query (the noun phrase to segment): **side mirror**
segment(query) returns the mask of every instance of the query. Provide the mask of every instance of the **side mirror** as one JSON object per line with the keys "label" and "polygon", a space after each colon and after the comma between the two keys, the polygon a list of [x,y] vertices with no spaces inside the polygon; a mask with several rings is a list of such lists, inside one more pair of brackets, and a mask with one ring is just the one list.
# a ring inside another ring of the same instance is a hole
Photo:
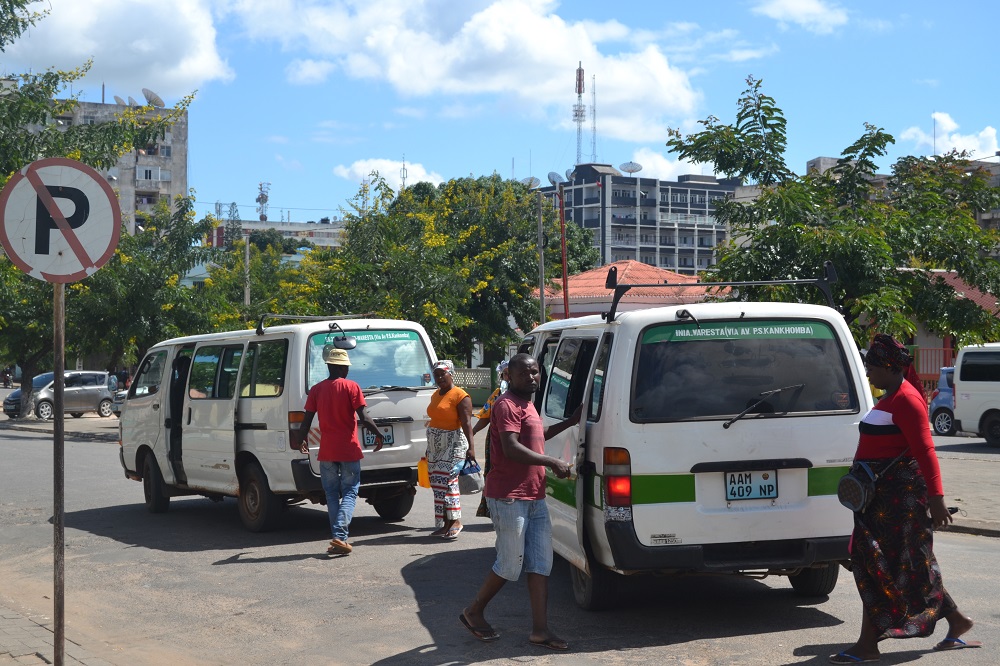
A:
{"label": "side mirror", "polygon": [[345,336],[333,337],[333,345],[338,349],[347,350],[351,350],[355,348],[357,344],[357,340],[352,336]]}

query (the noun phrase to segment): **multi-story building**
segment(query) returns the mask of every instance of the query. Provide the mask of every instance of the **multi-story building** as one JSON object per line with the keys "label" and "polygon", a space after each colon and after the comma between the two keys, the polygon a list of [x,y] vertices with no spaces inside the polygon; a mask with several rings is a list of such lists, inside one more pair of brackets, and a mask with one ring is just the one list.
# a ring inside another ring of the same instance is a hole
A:
{"label": "multi-story building", "polygon": [[[150,145],[137,147],[120,158],[115,166],[102,172],[118,195],[123,219],[130,233],[134,232],[135,221],[150,213],[158,200],[167,199],[170,203],[177,195],[188,195],[188,117],[186,109],[166,133],[162,139]],[[54,119],[63,125],[77,124],[97,124],[110,121],[127,107],[121,104],[108,104],[92,102],[79,102],[71,113]],[[148,115],[163,113],[161,109],[153,109]]]}
{"label": "multi-story building", "polygon": [[[344,229],[344,219],[324,217],[317,222],[313,221],[305,222],[292,222],[249,220],[241,220],[240,223],[244,236],[249,236],[251,232],[256,231],[276,230],[285,238],[295,238],[309,242],[318,247],[339,247]],[[210,245],[221,247],[224,243],[225,231],[225,221],[223,221],[208,240]]]}
{"label": "multi-story building", "polygon": [[684,175],[673,181],[624,176],[612,166],[604,164],[582,164],[575,167],[570,180],[541,190],[557,204],[557,187],[563,190],[567,221],[593,231],[594,244],[600,251],[601,265],[617,261],[634,260],[689,276],[715,266],[717,255],[716,248],[728,238],[728,230],[713,217],[716,202],[732,194],[741,183],[737,180],[718,179],[714,176]]}

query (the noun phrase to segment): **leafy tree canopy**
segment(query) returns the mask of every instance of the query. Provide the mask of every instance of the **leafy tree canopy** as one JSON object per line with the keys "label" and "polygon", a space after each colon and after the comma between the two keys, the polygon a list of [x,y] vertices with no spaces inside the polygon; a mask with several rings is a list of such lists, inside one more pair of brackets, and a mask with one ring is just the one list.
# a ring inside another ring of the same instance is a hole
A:
{"label": "leafy tree canopy", "polygon": [[[965,153],[954,152],[941,156],[900,158],[887,176],[876,174],[876,162],[895,139],[878,126],[867,125],[861,137],[842,152],[836,166],[827,172],[797,176],[784,164],[785,120],[775,101],[761,92],[762,82],[751,77],[738,103],[737,121],[729,126],[712,117],[703,122],[704,130],[687,136],[674,132],[666,145],[682,158],[715,165],[717,172],[745,179],[759,186],[759,196],[748,202],[731,199],[716,205],[716,217],[730,228],[732,241],[722,250],[715,279],[725,281],[806,278],[820,276],[824,260],[832,260],[841,279],[834,287],[835,299],[848,321],[859,345],[864,345],[876,331],[907,338],[921,323],[938,336],[955,336],[960,344],[1000,339],[1000,323],[996,317],[955,292],[933,270],[955,271],[965,282],[985,292],[1000,296],[1000,265],[993,259],[1000,247],[1000,234],[977,224],[975,214],[1000,207],[1000,189],[989,186],[990,174],[970,161]],[[741,297],[821,302],[817,293],[797,288],[773,287],[741,290]]]}

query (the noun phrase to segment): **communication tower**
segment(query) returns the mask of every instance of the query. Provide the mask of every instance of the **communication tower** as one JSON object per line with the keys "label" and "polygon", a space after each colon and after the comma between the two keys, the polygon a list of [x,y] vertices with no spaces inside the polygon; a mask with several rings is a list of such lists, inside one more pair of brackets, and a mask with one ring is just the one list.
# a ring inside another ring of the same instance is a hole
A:
{"label": "communication tower", "polygon": [[259,214],[259,220],[263,222],[267,220],[269,194],[270,182],[259,182],[259,193],[255,200],[258,204],[257,211]]}
{"label": "communication tower", "polygon": [[577,102],[573,107],[573,119],[577,126],[577,147],[576,160],[575,164],[579,165],[582,161],[582,137],[583,125],[586,119],[586,108],[582,101],[585,87],[584,80],[584,71],[581,60],[576,73],[576,84]]}

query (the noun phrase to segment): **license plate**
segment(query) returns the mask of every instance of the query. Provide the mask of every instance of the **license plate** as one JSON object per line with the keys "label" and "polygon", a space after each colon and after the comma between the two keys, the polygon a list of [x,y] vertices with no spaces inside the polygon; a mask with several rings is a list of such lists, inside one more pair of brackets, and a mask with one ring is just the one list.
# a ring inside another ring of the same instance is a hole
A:
{"label": "license plate", "polygon": [[[393,426],[382,426],[378,428],[383,437],[383,442],[384,446],[390,446],[394,444]],[[364,437],[363,441],[365,447],[374,447],[376,444],[375,436],[366,428],[361,428]]]}
{"label": "license plate", "polygon": [[776,470],[752,470],[754,471],[725,472],[726,501],[730,501],[754,499],[772,499],[778,497],[777,479]]}

